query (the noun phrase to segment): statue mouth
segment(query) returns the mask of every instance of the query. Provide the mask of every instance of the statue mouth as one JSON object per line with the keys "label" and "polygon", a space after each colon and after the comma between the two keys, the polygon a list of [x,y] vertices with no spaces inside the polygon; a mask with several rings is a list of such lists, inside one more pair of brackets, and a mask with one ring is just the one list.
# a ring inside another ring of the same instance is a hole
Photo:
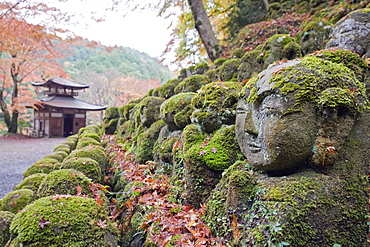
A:
{"label": "statue mouth", "polygon": [[249,144],[248,142],[248,148],[252,153],[256,153],[261,151],[262,147],[261,149],[261,146],[254,142],[250,142]]}

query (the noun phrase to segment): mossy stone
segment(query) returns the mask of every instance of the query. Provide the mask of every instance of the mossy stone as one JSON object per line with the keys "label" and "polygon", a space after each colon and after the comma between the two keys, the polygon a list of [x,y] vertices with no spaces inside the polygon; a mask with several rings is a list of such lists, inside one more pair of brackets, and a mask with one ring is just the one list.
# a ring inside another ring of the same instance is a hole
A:
{"label": "mossy stone", "polygon": [[161,97],[167,99],[175,95],[174,88],[179,84],[179,80],[177,79],[172,79],[174,80],[169,80],[169,81],[160,87],[157,88],[153,90],[153,92],[151,96],[157,97]]}
{"label": "mossy stone", "polygon": [[38,189],[40,185],[43,180],[47,175],[46,173],[37,173],[33,174],[24,178],[19,185],[15,186],[14,189],[15,190],[25,189],[29,189],[35,192],[37,192]]}
{"label": "mossy stone", "polygon": [[67,159],[76,157],[79,158],[90,158],[94,160],[99,163],[100,167],[104,170],[106,169],[109,164],[108,165],[108,160],[106,156],[105,149],[100,146],[85,146],[87,147],[80,148],[73,151],[65,158]]}
{"label": "mossy stone", "polygon": [[103,121],[103,125],[104,133],[110,135],[115,133],[117,128],[117,124],[119,120],[118,118],[114,119],[104,119]]}
{"label": "mossy stone", "polygon": [[62,155],[56,153],[52,153],[54,154],[47,155],[43,158],[49,158],[57,160],[58,162],[62,162],[64,158]]}
{"label": "mossy stone", "polygon": [[53,151],[55,152],[62,151],[67,153],[68,155],[71,151],[70,146],[66,144],[64,144],[62,143],[55,147]]}
{"label": "mossy stone", "polygon": [[195,66],[194,71],[194,73],[199,75],[203,75],[208,71],[209,67],[207,63],[206,62],[202,62],[200,63],[199,63]]}
{"label": "mossy stone", "polygon": [[78,192],[77,186],[81,186],[82,194],[87,195],[91,195],[90,191],[89,182],[84,178],[83,173],[78,171],[74,169],[63,169],[55,171],[48,174],[44,179],[40,185],[37,193],[38,197],[44,197],[52,195],[76,195]]}
{"label": "mossy stone", "polygon": [[86,138],[90,138],[94,139],[99,142],[101,142],[101,140],[100,136],[96,133],[82,133],[79,137],[78,142],[82,139]]}
{"label": "mossy stone", "polygon": [[162,120],[160,120],[155,123],[149,128],[138,136],[136,144],[136,161],[139,163],[145,163],[146,161],[153,160],[153,150],[154,144],[156,141],[160,132],[161,128],[165,126],[165,122]]}
{"label": "mossy stone", "polygon": [[204,75],[193,75],[185,79],[176,86],[175,91],[176,94],[180,93],[195,92],[201,88],[204,85],[208,83],[209,83],[209,79]]}
{"label": "mossy stone", "polygon": [[[230,126],[224,126],[216,131],[213,135],[206,136],[205,138],[198,141],[194,143],[186,150],[184,154],[184,158],[194,164],[205,166],[213,170],[222,171],[232,165],[238,159],[242,158],[242,154],[239,147],[235,137],[235,126],[234,125]],[[189,139],[188,135],[183,138]],[[186,136],[186,133],[182,134]]]}
{"label": "mossy stone", "polygon": [[302,49],[303,54],[306,55],[325,48],[325,44],[328,42],[330,32],[333,26],[330,22],[322,20],[323,19],[319,19],[310,22],[302,28],[304,29],[299,33],[298,38],[299,38]]}
{"label": "mossy stone", "polygon": [[117,107],[110,107],[106,109],[104,113],[104,118],[109,120],[119,118],[119,112]]}
{"label": "mossy stone", "polygon": [[32,190],[26,189],[22,189],[18,190],[15,190],[8,193],[3,199],[2,207],[1,211],[7,211],[11,212],[15,214],[33,201],[35,200],[35,194]]}
{"label": "mossy stone", "polygon": [[12,213],[8,211],[0,211],[0,245],[2,246],[6,246],[6,244],[10,238],[10,226],[13,219],[15,215]]}
{"label": "mossy stone", "polygon": [[218,70],[221,81],[232,81],[232,80],[237,78],[237,70],[240,64],[241,60],[239,58],[235,58],[233,59],[229,59],[222,64],[219,68]]}
{"label": "mossy stone", "polygon": [[81,148],[92,145],[93,146],[100,146],[102,145],[101,142],[96,140],[96,139],[88,137],[83,137],[85,138],[80,138],[77,144],[76,149]]}
{"label": "mossy stone", "polygon": [[[100,127],[96,125],[89,125],[87,126],[86,126],[82,128],[80,128],[78,134],[76,135],[78,139],[78,136],[80,136],[84,133],[99,133],[100,129]],[[73,137],[71,136],[69,137],[67,138],[69,138]]]}
{"label": "mossy stone", "polygon": [[191,104],[195,109],[191,116],[192,123],[198,124],[208,133],[212,133],[223,125],[231,125],[235,123],[236,106],[240,92],[242,87],[239,83],[233,82],[213,82],[204,86],[199,90],[197,95],[192,98]]}
{"label": "mossy stone", "polygon": [[207,207],[204,218],[207,224],[211,228],[212,232],[218,236],[223,236],[227,238],[232,237],[230,230],[233,223],[233,217],[240,217],[243,213],[243,212],[253,200],[256,195],[256,181],[251,170],[248,170],[246,162],[238,161],[224,172],[220,181],[212,192],[207,203]]}
{"label": "mossy stone", "polygon": [[160,105],[164,102],[165,98],[153,97],[146,97],[143,99],[135,106],[134,113],[135,128],[138,128],[139,124],[146,128],[149,128],[152,124],[158,120],[159,120],[160,110]]}
{"label": "mossy stone", "polygon": [[75,157],[64,160],[62,164],[61,169],[74,169],[83,173],[84,174],[94,182],[97,183],[102,183],[104,176],[102,169],[97,161],[94,160],[90,158],[86,158]]}
{"label": "mossy stone", "polygon": [[93,199],[84,197],[70,196],[52,196],[42,198],[27,206],[26,210],[21,212],[15,216],[10,228],[11,232],[14,236],[11,246],[48,246],[52,247],[67,246],[118,246],[118,232],[116,228],[110,221],[106,208],[100,205]]}
{"label": "mossy stone", "polygon": [[190,124],[190,116],[193,110],[191,103],[191,99],[197,94],[193,93],[180,93],[168,99],[161,104],[160,111],[160,118],[173,130],[183,129],[187,124]]}
{"label": "mossy stone", "polygon": [[24,177],[27,177],[33,174],[38,173],[49,173],[54,170],[57,169],[59,169],[60,165],[60,163],[58,160],[50,158],[42,158],[28,168],[23,174]]}
{"label": "mossy stone", "polygon": [[118,109],[120,118],[120,122],[122,118],[123,123],[124,121],[128,121],[130,118],[129,119],[130,113],[136,104],[134,104],[130,103],[132,104],[127,104],[122,106]]}

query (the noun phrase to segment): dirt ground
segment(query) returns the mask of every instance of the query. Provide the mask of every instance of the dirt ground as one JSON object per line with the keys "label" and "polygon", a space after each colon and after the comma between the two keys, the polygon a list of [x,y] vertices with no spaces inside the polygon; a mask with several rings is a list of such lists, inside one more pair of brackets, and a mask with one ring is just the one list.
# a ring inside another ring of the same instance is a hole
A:
{"label": "dirt ground", "polygon": [[0,198],[3,198],[8,192],[12,191],[14,186],[18,185],[23,180],[23,172],[27,170],[30,166],[38,160],[49,154],[52,154],[55,147],[66,139],[62,138],[33,138],[18,136],[13,136],[9,137],[0,137]]}

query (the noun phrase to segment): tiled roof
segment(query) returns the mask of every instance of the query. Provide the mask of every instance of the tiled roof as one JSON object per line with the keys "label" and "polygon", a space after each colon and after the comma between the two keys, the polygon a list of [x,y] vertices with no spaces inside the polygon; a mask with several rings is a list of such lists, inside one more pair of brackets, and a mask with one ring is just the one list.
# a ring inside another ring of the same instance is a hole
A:
{"label": "tiled roof", "polygon": [[81,109],[91,111],[97,111],[106,109],[108,107],[104,106],[96,105],[85,102],[68,96],[60,96],[56,95],[58,96],[52,96],[41,99],[40,102],[44,105],[45,105],[58,108],[62,108]]}
{"label": "tiled roof", "polygon": [[32,85],[37,86],[42,86],[46,87],[51,86],[56,86],[65,87],[73,89],[82,89],[87,88],[90,86],[86,84],[77,83],[69,80],[62,77],[58,77],[60,78],[50,79],[48,81],[38,82],[31,82]]}

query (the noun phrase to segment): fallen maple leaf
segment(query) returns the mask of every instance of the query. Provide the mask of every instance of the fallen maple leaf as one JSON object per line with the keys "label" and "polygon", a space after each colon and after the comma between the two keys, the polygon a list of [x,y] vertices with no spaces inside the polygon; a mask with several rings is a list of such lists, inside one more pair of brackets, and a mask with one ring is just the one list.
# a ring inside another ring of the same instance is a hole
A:
{"label": "fallen maple leaf", "polygon": [[43,229],[45,225],[50,224],[52,223],[47,221],[42,217],[39,223],[39,226]]}
{"label": "fallen maple leaf", "polygon": [[104,228],[108,225],[106,223],[105,225],[106,221],[106,220],[101,221],[103,220],[98,221],[100,222],[96,222],[96,225],[100,227],[100,228]]}

